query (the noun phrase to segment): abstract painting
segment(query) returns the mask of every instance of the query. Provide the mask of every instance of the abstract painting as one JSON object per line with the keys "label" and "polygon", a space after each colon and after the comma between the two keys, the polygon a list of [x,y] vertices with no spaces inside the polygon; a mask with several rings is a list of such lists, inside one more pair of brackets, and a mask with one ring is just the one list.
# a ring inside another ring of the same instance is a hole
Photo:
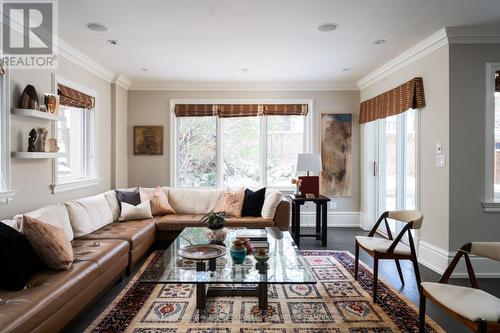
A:
{"label": "abstract painting", "polygon": [[352,114],[341,114],[325,113],[320,115],[320,145],[323,170],[320,177],[320,190],[321,194],[331,197],[350,197],[352,194]]}
{"label": "abstract painting", "polygon": [[134,126],[134,155],[163,155],[163,126]]}

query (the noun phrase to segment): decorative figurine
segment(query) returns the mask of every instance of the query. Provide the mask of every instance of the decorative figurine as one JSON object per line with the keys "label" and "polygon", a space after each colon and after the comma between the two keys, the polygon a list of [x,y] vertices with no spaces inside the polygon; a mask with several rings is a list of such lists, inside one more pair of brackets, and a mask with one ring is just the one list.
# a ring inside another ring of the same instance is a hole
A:
{"label": "decorative figurine", "polygon": [[44,103],[46,107],[47,111],[53,114],[58,114],[58,96],[53,94],[45,94],[44,97]]}
{"label": "decorative figurine", "polygon": [[19,107],[23,109],[31,109],[38,110],[39,106],[39,98],[36,90],[34,86],[30,85],[27,85],[21,95],[20,101],[20,105]]}
{"label": "decorative figurine", "polygon": [[39,152],[45,152],[46,140],[47,140],[48,130],[45,128],[38,128],[38,137],[36,143],[36,151]]}
{"label": "decorative figurine", "polygon": [[47,143],[45,147],[45,151],[48,152],[58,152],[60,148],[59,148],[57,143],[57,139],[53,138],[49,138],[48,140],[47,138]]}
{"label": "decorative figurine", "polygon": [[37,133],[35,129],[34,128],[29,132],[28,147],[28,152],[35,152],[35,142],[37,138]]}

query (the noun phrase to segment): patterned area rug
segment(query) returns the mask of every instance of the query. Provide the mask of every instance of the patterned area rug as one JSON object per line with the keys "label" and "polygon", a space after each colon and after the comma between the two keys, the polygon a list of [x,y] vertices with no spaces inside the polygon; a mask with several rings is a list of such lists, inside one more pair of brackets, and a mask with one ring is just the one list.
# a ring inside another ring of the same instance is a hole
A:
{"label": "patterned area rug", "polygon": [[[162,251],[157,251],[150,256],[141,269],[116,299],[90,326],[86,332],[178,333],[356,333],[418,332],[418,312],[415,306],[394,289],[380,280],[378,293],[381,304],[373,304],[371,300],[372,274],[365,264],[361,264],[357,282],[353,279],[354,259],[351,253],[340,251],[302,251],[318,280],[317,285],[277,285],[269,287],[269,302],[267,316],[263,318],[258,310],[257,299],[250,297],[225,297],[209,299],[207,315],[200,316],[195,308],[194,285],[158,285],[142,284],[138,282],[139,277],[145,269],[159,257]],[[426,332],[445,332],[434,322],[428,318]]]}

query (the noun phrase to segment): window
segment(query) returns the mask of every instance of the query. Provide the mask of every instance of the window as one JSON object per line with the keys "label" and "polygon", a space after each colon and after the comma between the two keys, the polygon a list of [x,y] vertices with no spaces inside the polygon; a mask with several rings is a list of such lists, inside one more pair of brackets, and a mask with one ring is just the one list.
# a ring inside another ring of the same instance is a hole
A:
{"label": "window", "polygon": [[[379,214],[388,210],[418,209],[417,176],[417,120],[418,114],[416,109],[411,109],[397,115],[378,120],[378,129],[379,133],[378,148],[378,210]],[[395,222],[390,222],[391,229],[397,232]]]}
{"label": "window", "polygon": [[486,135],[485,140],[486,145],[485,164],[485,193],[483,203],[483,208],[485,212],[500,212],[500,63],[488,63],[486,66],[486,100],[485,131]]}
{"label": "window", "polygon": [[80,180],[91,177],[92,173],[92,150],[93,146],[91,140],[91,121],[92,111],[84,108],[79,108],[60,105],[59,112],[64,119],[58,122],[57,129],[57,138],[60,151],[64,156],[58,158],[57,164],[58,176],[58,182],[63,183]]}
{"label": "window", "polygon": [[178,117],[174,118],[177,139],[174,145],[176,156],[174,179],[175,186],[186,187],[218,188],[225,187],[256,187],[265,186],[285,189],[291,187],[290,180],[295,174],[297,155],[305,151],[306,147],[305,140],[306,116],[263,116],[224,118],[206,116],[204,117]]}
{"label": "window", "polygon": [[11,190],[10,185],[10,162],[9,139],[9,129],[10,127],[9,122],[10,118],[8,97],[9,93],[9,86],[8,88],[9,80],[8,73],[4,71],[0,64],[0,204],[7,204],[16,192]]}
{"label": "window", "polygon": [[53,75],[53,91],[59,95],[60,101],[59,110],[60,120],[53,126],[52,137],[56,137],[60,155],[53,163],[53,184],[51,185],[52,193],[56,193],[78,189],[98,185],[98,178],[96,177],[95,142],[98,142],[95,130],[95,119],[97,94],[83,87]]}

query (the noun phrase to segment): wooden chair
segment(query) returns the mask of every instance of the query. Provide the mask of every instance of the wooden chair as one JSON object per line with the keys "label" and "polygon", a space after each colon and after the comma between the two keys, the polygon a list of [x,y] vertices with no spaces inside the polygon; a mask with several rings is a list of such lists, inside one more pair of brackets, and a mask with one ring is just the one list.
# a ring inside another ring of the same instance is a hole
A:
{"label": "wooden chair", "polygon": [[[378,272],[378,261],[384,259],[394,259],[395,261],[401,282],[404,286],[404,280],[399,260],[409,260],[413,263],[417,285],[420,285],[420,276],[415,248],[411,232],[412,229],[419,229],[423,221],[423,216],[421,212],[413,210],[404,210],[400,211],[387,211],[382,214],[370,232],[368,236],[355,236],[355,279],[357,279],[358,272],[359,250],[360,247],[373,257],[374,261],[374,267],[373,272],[374,276],[373,289],[373,302],[376,302],[377,296]],[[406,223],[406,224],[394,240],[388,223],[387,218]],[[388,238],[374,237],[376,231],[379,227],[384,220]],[[408,233],[409,244],[409,248],[400,243],[405,233]]]}
{"label": "wooden chair", "polygon": [[[424,282],[421,284],[420,307],[420,315],[419,332],[423,333],[425,328],[426,297],[442,308],[453,317],[475,332],[485,333],[486,332],[500,332],[500,299],[479,289],[478,282],[475,275],[469,256],[471,254],[491,259],[496,261],[500,261],[500,242],[474,242],[463,245],[457,253],[446,270],[438,283]],[[472,288],[452,285],[448,285],[448,281],[455,268],[462,256],[464,257],[469,278]]]}

